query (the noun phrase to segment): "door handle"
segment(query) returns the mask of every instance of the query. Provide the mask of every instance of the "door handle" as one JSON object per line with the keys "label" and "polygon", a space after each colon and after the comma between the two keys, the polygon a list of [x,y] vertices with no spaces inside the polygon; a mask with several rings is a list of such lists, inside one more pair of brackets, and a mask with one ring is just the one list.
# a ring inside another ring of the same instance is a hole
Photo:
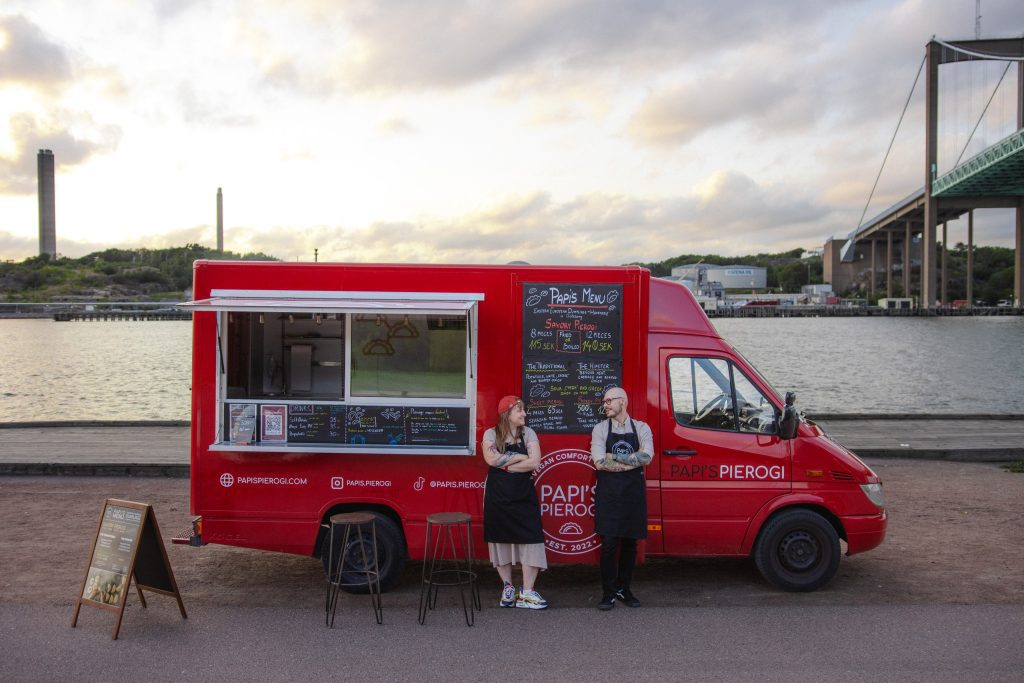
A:
{"label": "door handle", "polygon": [[668,455],[677,456],[693,456],[697,454],[697,450],[665,450],[664,454]]}

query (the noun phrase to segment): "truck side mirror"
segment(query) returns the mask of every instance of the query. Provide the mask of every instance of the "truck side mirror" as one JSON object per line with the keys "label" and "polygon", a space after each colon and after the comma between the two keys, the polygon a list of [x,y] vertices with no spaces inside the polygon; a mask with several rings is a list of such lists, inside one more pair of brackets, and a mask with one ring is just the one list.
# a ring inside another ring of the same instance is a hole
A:
{"label": "truck side mirror", "polygon": [[799,415],[794,405],[796,398],[795,393],[791,391],[785,394],[785,407],[779,421],[779,436],[783,439],[792,439],[796,436],[799,423]]}

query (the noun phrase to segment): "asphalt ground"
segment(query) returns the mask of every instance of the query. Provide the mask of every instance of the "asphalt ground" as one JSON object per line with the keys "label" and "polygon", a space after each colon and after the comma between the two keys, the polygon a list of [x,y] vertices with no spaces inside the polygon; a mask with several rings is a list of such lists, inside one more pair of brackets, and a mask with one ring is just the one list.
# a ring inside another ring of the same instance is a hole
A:
{"label": "asphalt ground", "polygon": [[526,613],[522,610],[490,610],[470,629],[448,614],[418,626],[414,614],[385,611],[385,624],[376,626],[368,608],[340,615],[334,629],[326,629],[315,610],[298,608],[194,607],[184,621],[169,598],[151,598],[148,610],[130,606],[117,642],[110,639],[113,616],[97,609],[85,612],[72,630],[69,609],[0,606],[0,677],[7,681],[289,681],[293,680],[426,681],[620,680],[773,681],[1020,681],[1024,658],[1020,646],[1024,609],[1002,606],[741,607],[672,609],[616,609],[607,614],[578,608]]}
{"label": "asphalt ground", "polygon": [[[606,614],[593,608],[600,594],[595,566],[552,566],[537,583],[552,608],[539,612],[497,608],[498,581],[491,569],[481,567],[483,608],[472,629],[465,626],[456,591],[446,591],[423,627],[417,623],[419,563],[410,563],[397,589],[384,595],[384,625],[376,626],[366,596],[342,594],[335,629],[324,626],[324,571],[314,558],[213,545],[200,548],[169,545],[170,531],[189,518],[186,478],[0,476],[0,515],[5,521],[5,542],[0,545],[0,680],[291,680],[296,678],[386,680],[505,680],[556,676],[560,679],[826,680],[1020,681],[1024,663],[1020,640],[1024,620],[1024,477],[991,464],[894,459],[868,459],[885,482],[890,520],[886,542],[868,553],[842,558],[839,573],[829,585],[812,593],[786,593],[767,584],[748,560],[652,560],[637,569],[633,588],[645,604],[637,610],[619,606]],[[69,626],[102,502],[108,496],[153,504],[189,618],[183,621],[172,598],[147,594],[148,610],[130,593],[119,640],[110,640],[115,615],[84,605],[76,629]]]}

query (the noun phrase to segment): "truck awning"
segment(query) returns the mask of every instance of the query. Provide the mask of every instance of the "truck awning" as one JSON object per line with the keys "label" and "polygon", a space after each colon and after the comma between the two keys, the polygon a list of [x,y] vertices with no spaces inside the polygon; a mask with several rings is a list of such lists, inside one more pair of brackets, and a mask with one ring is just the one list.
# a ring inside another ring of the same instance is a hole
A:
{"label": "truck awning", "polygon": [[211,311],[248,311],[252,312],[269,311],[293,312],[364,313],[371,311],[389,310],[439,315],[459,314],[467,311],[484,298],[483,293],[371,292],[341,292],[269,291],[233,291],[213,290],[212,297],[176,304],[180,307],[194,312]]}

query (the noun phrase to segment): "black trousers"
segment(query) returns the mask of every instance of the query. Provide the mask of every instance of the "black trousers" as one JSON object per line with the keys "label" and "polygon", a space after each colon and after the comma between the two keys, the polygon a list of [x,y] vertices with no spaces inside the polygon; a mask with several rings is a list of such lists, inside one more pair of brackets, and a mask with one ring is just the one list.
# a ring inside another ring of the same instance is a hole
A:
{"label": "black trousers", "polygon": [[621,589],[630,587],[634,567],[637,553],[637,539],[608,536],[601,536],[602,542],[600,565],[602,580],[602,589],[604,596],[612,595]]}

